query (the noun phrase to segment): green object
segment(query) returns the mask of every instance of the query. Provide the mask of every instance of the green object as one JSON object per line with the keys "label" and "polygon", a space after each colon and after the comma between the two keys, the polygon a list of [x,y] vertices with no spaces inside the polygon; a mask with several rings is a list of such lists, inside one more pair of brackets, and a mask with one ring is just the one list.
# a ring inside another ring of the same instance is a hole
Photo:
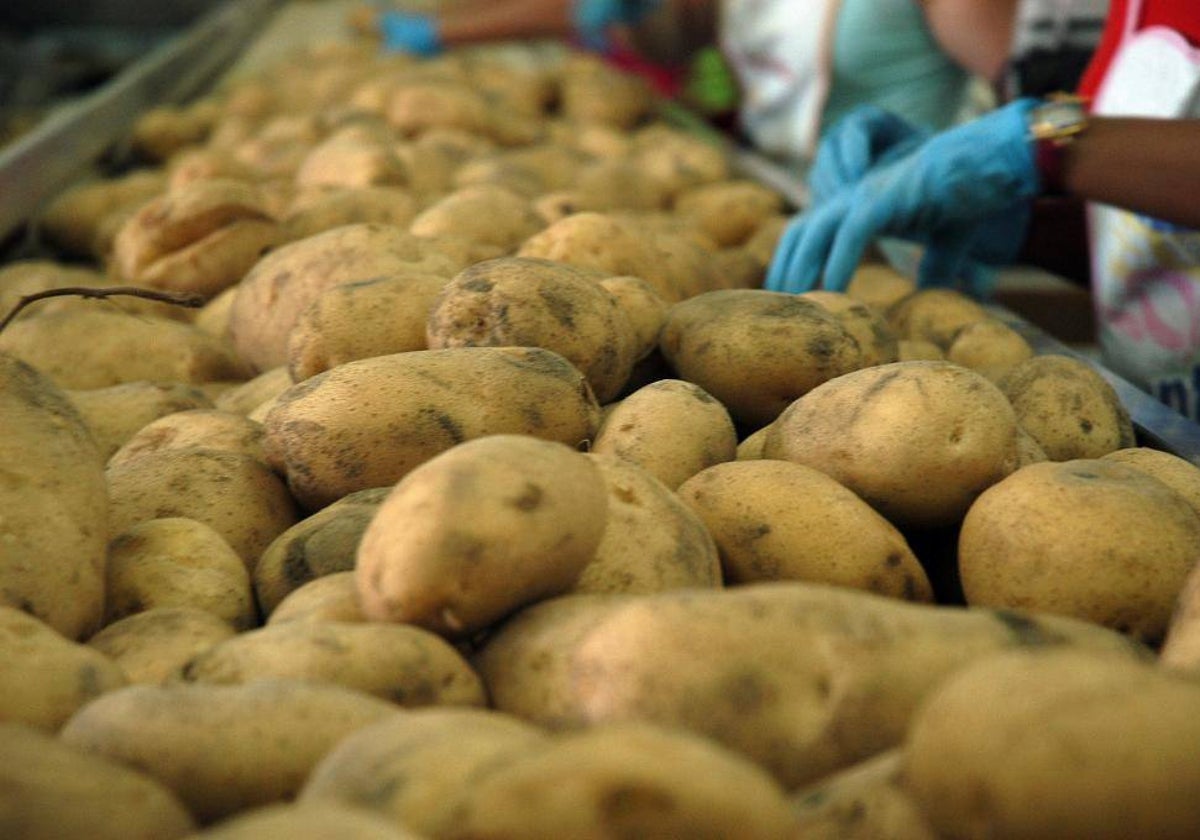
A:
{"label": "green object", "polygon": [[684,88],[684,97],[692,107],[706,114],[718,114],[733,111],[737,107],[738,89],[736,81],[723,56],[716,47],[706,47],[699,51],[692,61]]}

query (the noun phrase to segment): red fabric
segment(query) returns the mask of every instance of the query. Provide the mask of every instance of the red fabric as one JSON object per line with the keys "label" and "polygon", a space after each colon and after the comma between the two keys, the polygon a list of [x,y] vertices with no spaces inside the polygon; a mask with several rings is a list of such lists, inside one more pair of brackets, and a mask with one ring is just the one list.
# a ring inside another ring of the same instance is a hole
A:
{"label": "red fabric", "polygon": [[[1195,0],[1143,0],[1143,7],[1138,25],[1138,30],[1154,26],[1164,26],[1177,31],[1193,45],[1200,45],[1200,3]],[[1122,39],[1130,0],[1112,0],[1104,32],[1096,52],[1081,81],[1079,93],[1088,97],[1094,96]]]}
{"label": "red fabric", "polygon": [[668,98],[675,98],[682,89],[683,76],[678,70],[651,62],[641,56],[634,51],[619,44],[613,44],[604,55],[606,61],[621,70],[638,75],[645,79],[657,93]]}

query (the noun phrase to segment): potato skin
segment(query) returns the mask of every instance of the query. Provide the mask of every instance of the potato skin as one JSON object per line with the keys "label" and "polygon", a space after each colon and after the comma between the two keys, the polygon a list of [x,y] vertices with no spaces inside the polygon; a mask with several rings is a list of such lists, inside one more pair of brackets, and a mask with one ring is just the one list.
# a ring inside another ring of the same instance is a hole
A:
{"label": "potato skin", "polygon": [[287,838],[291,840],[324,840],[335,837],[341,840],[420,840],[419,836],[408,831],[393,821],[375,815],[366,809],[323,802],[304,804],[275,804],[247,810],[191,836],[195,840],[263,840],[267,838]]}
{"label": "potato skin", "polygon": [[218,643],[235,635],[234,627],[208,611],[193,607],[156,607],[129,616],[108,625],[87,641],[87,646],[102,653],[119,666],[130,684],[160,685],[178,678],[183,668],[192,658]]}
{"label": "potato skin", "polygon": [[5,546],[0,555],[0,605],[14,607],[33,614],[68,638],[80,638],[93,632],[102,620],[109,506],[101,455],[85,424],[67,398],[46,376],[6,353],[0,352],[0,459],[6,474],[0,485],[0,541]]}
{"label": "potato skin", "polygon": [[1028,465],[984,492],[967,513],[959,537],[959,570],[968,603],[998,607],[1016,607],[1072,616],[1098,623],[1156,645],[1164,637],[1176,600],[1189,572],[1200,562],[1200,519],[1185,499],[1161,482],[1130,466],[1101,459],[1084,459],[1065,462],[1046,462]]}
{"label": "potato skin", "polygon": [[804,580],[863,589],[912,601],[932,601],[932,591],[926,574],[901,533],[871,507],[833,479],[815,469],[786,461],[750,460],[716,465],[695,475],[678,488],[679,498],[698,514],[717,543],[726,580],[732,585],[769,580]]}
{"label": "potato skin", "polygon": [[858,343],[835,318],[821,306],[788,294],[757,290],[722,290],[694,296],[670,308],[660,339],[660,349],[679,378],[695,383],[722,403],[737,423],[751,431],[773,421],[789,404],[821,383],[862,367],[862,355]]}
{"label": "potato skin", "polygon": [[772,426],[764,445],[764,456],[801,463],[827,473],[870,504],[897,526],[933,527],[957,523],[981,491],[1011,473],[1018,464],[1018,429],[1015,414],[1002,393],[982,375],[947,362],[900,362],[866,368],[822,384],[791,404]]}
{"label": "potato skin", "polygon": [[796,792],[791,797],[793,815],[796,819],[794,836],[822,840],[873,840],[882,836],[895,840],[937,840],[937,836],[910,794],[902,787],[901,766],[901,748],[886,751]]}
{"label": "potato skin", "polygon": [[492,347],[418,351],[346,363],[286,390],[266,419],[267,449],[277,470],[286,473],[291,492],[306,509],[316,510],[356,490],[393,485],[421,463],[459,443],[490,434],[527,434],[575,446],[594,437],[599,418],[599,405],[581,373],[560,355],[540,348]]}
{"label": "potato skin", "polygon": [[169,840],[193,835],[194,822],[178,798],[168,789],[147,776],[128,767],[66,746],[50,735],[17,723],[0,722],[0,780],[0,829],[6,837],[39,840]]}
{"label": "potato skin", "polygon": [[363,613],[372,620],[409,622],[455,638],[471,635],[527,603],[564,592],[572,586],[599,546],[606,518],[607,497],[604,482],[593,461],[561,444],[526,436],[494,435],[463,443],[421,465],[396,485],[366,529],[357,553],[356,574]]}
{"label": "potato skin", "polygon": [[174,791],[200,823],[207,823],[251,807],[294,797],[313,766],[338,740],[357,729],[401,711],[392,703],[342,687],[283,680],[263,680],[243,685],[227,686],[184,684],[161,686],[134,686],[111,692],[77,712],[59,734],[63,743],[92,754],[136,766]]}
{"label": "potato skin", "polygon": [[1032,651],[999,655],[977,663],[954,675],[933,693],[915,717],[906,740],[902,770],[905,785],[941,837],[988,837],[1191,838],[1200,822],[1200,767],[1194,750],[1200,741],[1200,686],[1144,663],[1077,651]]}

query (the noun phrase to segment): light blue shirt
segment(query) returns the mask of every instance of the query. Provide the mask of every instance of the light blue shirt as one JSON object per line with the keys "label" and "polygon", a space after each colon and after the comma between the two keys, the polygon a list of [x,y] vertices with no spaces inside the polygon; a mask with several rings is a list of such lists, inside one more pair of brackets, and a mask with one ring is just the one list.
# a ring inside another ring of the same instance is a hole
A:
{"label": "light blue shirt", "polygon": [[827,130],[855,106],[869,102],[896,113],[915,123],[937,130],[950,126],[959,114],[967,93],[969,74],[950,59],[934,40],[918,0],[843,0],[836,24],[831,85],[822,116],[822,131]]}

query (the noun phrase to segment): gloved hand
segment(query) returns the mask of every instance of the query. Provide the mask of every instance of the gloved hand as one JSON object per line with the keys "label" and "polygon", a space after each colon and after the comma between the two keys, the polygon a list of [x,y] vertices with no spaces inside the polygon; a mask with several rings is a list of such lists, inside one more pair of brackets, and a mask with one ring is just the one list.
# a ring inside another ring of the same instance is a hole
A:
{"label": "gloved hand", "polygon": [[443,47],[434,19],[428,16],[391,11],[381,14],[379,20],[379,28],[385,48],[390,51],[412,53],[423,56],[431,56],[440,53]]}
{"label": "gloved hand", "polygon": [[988,223],[1012,224],[1000,215],[1036,196],[1041,188],[1025,116],[1039,102],[1024,98],[973,121],[933,136],[903,158],[871,170],[859,183],[843,189],[790,224],[778,244],[765,286],[774,291],[801,292],[823,281],[825,289],[844,290],[868,245],[878,235],[891,235],[923,243],[926,247],[917,278],[920,285],[948,285],[962,278],[972,248],[987,245]]}
{"label": "gloved hand", "polygon": [[867,104],[857,107],[836,123],[825,135],[820,144],[813,164],[807,176],[813,203],[820,204],[844,188],[859,182],[874,166],[887,164],[908,154],[932,135],[931,131],[917,126],[897,115],[874,105]]}
{"label": "gloved hand", "polygon": [[573,0],[573,20],[576,31],[581,41],[587,48],[598,51],[603,51],[608,48],[607,30],[614,24],[632,24],[636,23],[656,8],[662,0]]}

